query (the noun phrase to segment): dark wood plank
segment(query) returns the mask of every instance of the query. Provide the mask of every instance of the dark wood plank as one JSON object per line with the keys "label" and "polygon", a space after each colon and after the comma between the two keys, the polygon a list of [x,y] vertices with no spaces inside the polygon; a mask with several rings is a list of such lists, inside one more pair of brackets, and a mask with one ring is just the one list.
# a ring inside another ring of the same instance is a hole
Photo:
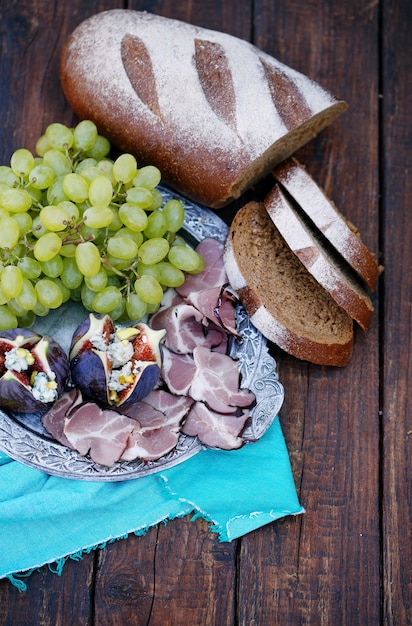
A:
{"label": "dark wood plank", "polygon": [[[301,500],[307,511],[301,518],[284,520],[242,539],[240,557],[240,623],[337,624],[380,623],[379,557],[379,440],[378,311],[367,336],[358,331],[352,363],[342,370],[309,366],[277,353],[286,394],[281,420],[288,445]],[[378,8],[365,2],[326,3],[314,0],[302,4],[286,3],[276,6],[268,2],[256,3],[256,43],[287,64],[309,75],[349,103],[350,107],[346,113],[299,153],[299,157],[345,215],[357,225],[371,248],[378,254],[379,215],[378,210]]]}
{"label": "dark wood plank", "polygon": [[412,277],[412,223],[410,207],[412,190],[410,163],[412,143],[410,103],[412,99],[412,43],[410,35],[412,26],[412,4],[406,0],[383,2],[383,21],[385,25],[383,44],[383,90],[382,109],[383,149],[383,233],[385,304],[382,327],[383,333],[383,432],[382,461],[383,481],[382,485],[383,505],[383,574],[384,624],[392,625],[412,623],[412,505],[411,482],[412,450],[412,371],[410,356],[412,350],[411,311]]}

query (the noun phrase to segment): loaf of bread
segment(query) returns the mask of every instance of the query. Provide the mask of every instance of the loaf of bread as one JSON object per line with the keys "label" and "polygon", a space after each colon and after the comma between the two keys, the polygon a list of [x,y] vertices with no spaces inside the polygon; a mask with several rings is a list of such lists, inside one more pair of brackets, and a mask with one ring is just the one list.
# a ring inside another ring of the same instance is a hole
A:
{"label": "loaf of bread", "polygon": [[[373,304],[366,290],[360,282],[356,275],[325,238],[313,226],[304,212],[287,198],[278,185],[275,185],[264,200],[264,205],[277,229],[289,247],[309,272],[317,281],[332,297],[365,331],[368,329],[373,310]],[[307,205],[311,206],[309,196]]]}
{"label": "loaf of bread", "polygon": [[66,42],[61,59],[60,73],[63,91],[78,117],[94,120],[100,131],[120,149],[135,154],[140,165],[156,164],[162,172],[164,182],[191,199],[213,208],[222,207],[236,198],[317,134],[347,108],[346,103],[335,98],[309,78],[286,66],[247,42],[232,36],[144,12],[116,9],[96,14],[79,25]]}
{"label": "loaf of bread", "polygon": [[343,366],[350,360],[353,341],[353,320],[308,271],[283,238],[271,219],[263,203],[251,202],[240,209],[233,219],[225,245],[224,262],[231,286],[236,290],[253,324],[271,341],[287,352],[298,358],[319,364]]}
{"label": "loaf of bread", "polygon": [[371,290],[375,289],[379,271],[378,263],[370,251],[364,244],[355,226],[345,219],[334,204],[310,175],[304,166],[294,158],[290,158],[273,169],[274,176],[281,186],[293,199],[300,207],[314,225],[355,271]]}

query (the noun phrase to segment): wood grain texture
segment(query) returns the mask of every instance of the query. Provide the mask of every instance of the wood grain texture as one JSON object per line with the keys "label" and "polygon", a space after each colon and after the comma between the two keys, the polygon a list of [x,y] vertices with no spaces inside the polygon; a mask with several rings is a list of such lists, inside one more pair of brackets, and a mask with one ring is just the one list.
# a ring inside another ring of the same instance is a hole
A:
{"label": "wood grain texture", "polygon": [[[410,469],[412,460],[411,377],[412,220],[410,216],[411,180],[409,163],[411,150],[412,6],[408,0],[368,0],[248,1],[182,0],[178,3],[156,0],[124,3],[105,0],[54,2],[22,0],[18,3],[2,3],[0,14],[0,163],[5,164],[16,147],[32,148],[47,124],[55,120],[71,124],[75,119],[61,92],[57,66],[63,41],[78,23],[99,10],[129,6],[220,30],[247,39],[290,66],[309,75],[349,103],[349,110],[296,155],[350,221],[357,225],[366,244],[386,266],[374,297],[375,313],[368,334],[357,331],[353,359],[345,369],[324,368],[297,361],[273,347],[286,393],[281,419],[300,500],[307,512],[301,517],[281,519],[232,543],[220,543],[203,520],[179,519],[149,530],[147,535],[120,540],[77,561],[68,560],[60,577],[45,567],[27,578],[28,590],[22,594],[6,580],[0,581],[0,623],[6,625],[151,625],[248,626],[389,624],[394,626],[412,624],[412,513]],[[245,201],[260,196],[266,189],[264,183],[246,195]],[[239,203],[219,213],[229,222]]]}

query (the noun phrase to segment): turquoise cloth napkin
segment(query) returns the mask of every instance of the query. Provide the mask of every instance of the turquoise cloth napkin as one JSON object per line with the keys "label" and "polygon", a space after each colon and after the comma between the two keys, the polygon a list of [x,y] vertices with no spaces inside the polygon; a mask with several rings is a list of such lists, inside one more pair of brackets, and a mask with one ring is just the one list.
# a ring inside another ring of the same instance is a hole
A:
{"label": "turquoise cloth napkin", "polygon": [[192,514],[200,516],[209,522],[211,531],[218,533],[220,541],[231,541],[280,517],[304,512],[297,497],[286,446],[278,418],[258,443],[247,445],[236,451],[205,450],[176,467],[147,477],[115,483],[100,483],[80,481],[51,476],[12,460],[0,451],[0,578],[7,577],[23,591],[26,587],[21,577],[46,564],[58,574],[67,558],[81,558],[81,554],[132,533],[143,534],[152,526],[167,520]]}

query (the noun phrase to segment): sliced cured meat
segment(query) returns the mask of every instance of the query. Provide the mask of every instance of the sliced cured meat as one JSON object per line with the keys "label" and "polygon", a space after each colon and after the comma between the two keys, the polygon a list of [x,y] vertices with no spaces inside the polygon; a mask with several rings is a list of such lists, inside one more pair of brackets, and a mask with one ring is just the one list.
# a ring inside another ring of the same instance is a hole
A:
{"label": "sliced cured meat", "polygon": [[180,286],[175,289],[182,297],[186,297],[193,292],[214,287],[220,287],[228,281],[223,261],[223,244],[215,239],[209,238],[205,238],[197,245],[196,250],[203,258],[205,262],[205,269],[198,274],[192,274],[187,276],[185,282]]}
{"label": "sliced cured meat", "polygon": [[211,321],[219,325],[228,333],[238,336],[239,334],[236,327],[235,308],[236,297],[230,289],[225,285],[219,288],[219,286],[192,292],[187,297],[188,302],[204,315],[203,323],[207,325]]}
{"label": "sliced cured meat", "polygon": [[65,420],[69,415],[70,411],[76,406],[83,402],[82,394],[78,389],[73,389],[65,392],[62,395],[41,418],[42,424],[49,435],[63,445],[72,449],[74,448],[64,433]]}
{"label": "sliced cured meat", "polygon": [[182,354],[187,354],[192,352],[196,346],[201,345],[210,348],[217,346],[222,342],[222,333],[215,328],[208,329],[202,324],[203,314],[194,307],[188,304],[182,303],[160,310],[152,316],[150,324],[154,330],[166,329],[166,334],[163,340],[163,345],[176,352]]}
{"label": "sliced cured meat", "polygon": [[163,456],[175,448],[178,441],[180,430],[179,424],[171,426],[167,425],[158,428],[148,429],[142,429],[136,428],[131,434],[126,448],[119,459],[122,461],[132,461],[138,458],[145,461],[156,460]]}
{"label": "sliced cured meat", "polygon": [[111,409],[102,410],[97,404],[89,402],[76,407],[65,421],[64,433],[71,444],[82,456],[89,454],[94,461],[104,466],[110,466],[118,461],[126,447],[129,437],[136,425],[136,421]]}
{"label": "sliced cured meat", "polygon": [[179,395],[188,395],[192,381],[196,371],[196,366],[191,355],[183,355],[175,353],[165,347],[163,350],[163,360],[161,372],[161,377],[171,393]]}
{"label": "sliced cured meat", "polygon": [[208,446],[229,450],[240,448],[244,441],[240,435],[249,416],[248,412],[242,412],[242,416],[237,416],[233,414],[221,414],[209,409],[203,402],[196,402],[193,406],[182,428],[182,432],[191,436],[197,436],[201,442]]}
{"label": "sliced cured meat", "polygon": [[189,397],[182,395],[175,395],[164,390],[160,389],[151,391],[142,401],[133,404],[121,411],[124,414],[134,419],[139,422],[141,428],[157,428],[173,422],[180,423],[193,404],[193,400]]}
{"label": "sliced cured meat", "polygon": [[210,351],[202,347],[198,347],[192,352],[196,369],[190,388],[190,395],[194,400],[202,401],[213,410],[222,413],[233,413],[235,407],[246,407],[251,406],[255,399],[254,393],[247,389],[239,389],[240,375],[236,362],[230,356]]}

